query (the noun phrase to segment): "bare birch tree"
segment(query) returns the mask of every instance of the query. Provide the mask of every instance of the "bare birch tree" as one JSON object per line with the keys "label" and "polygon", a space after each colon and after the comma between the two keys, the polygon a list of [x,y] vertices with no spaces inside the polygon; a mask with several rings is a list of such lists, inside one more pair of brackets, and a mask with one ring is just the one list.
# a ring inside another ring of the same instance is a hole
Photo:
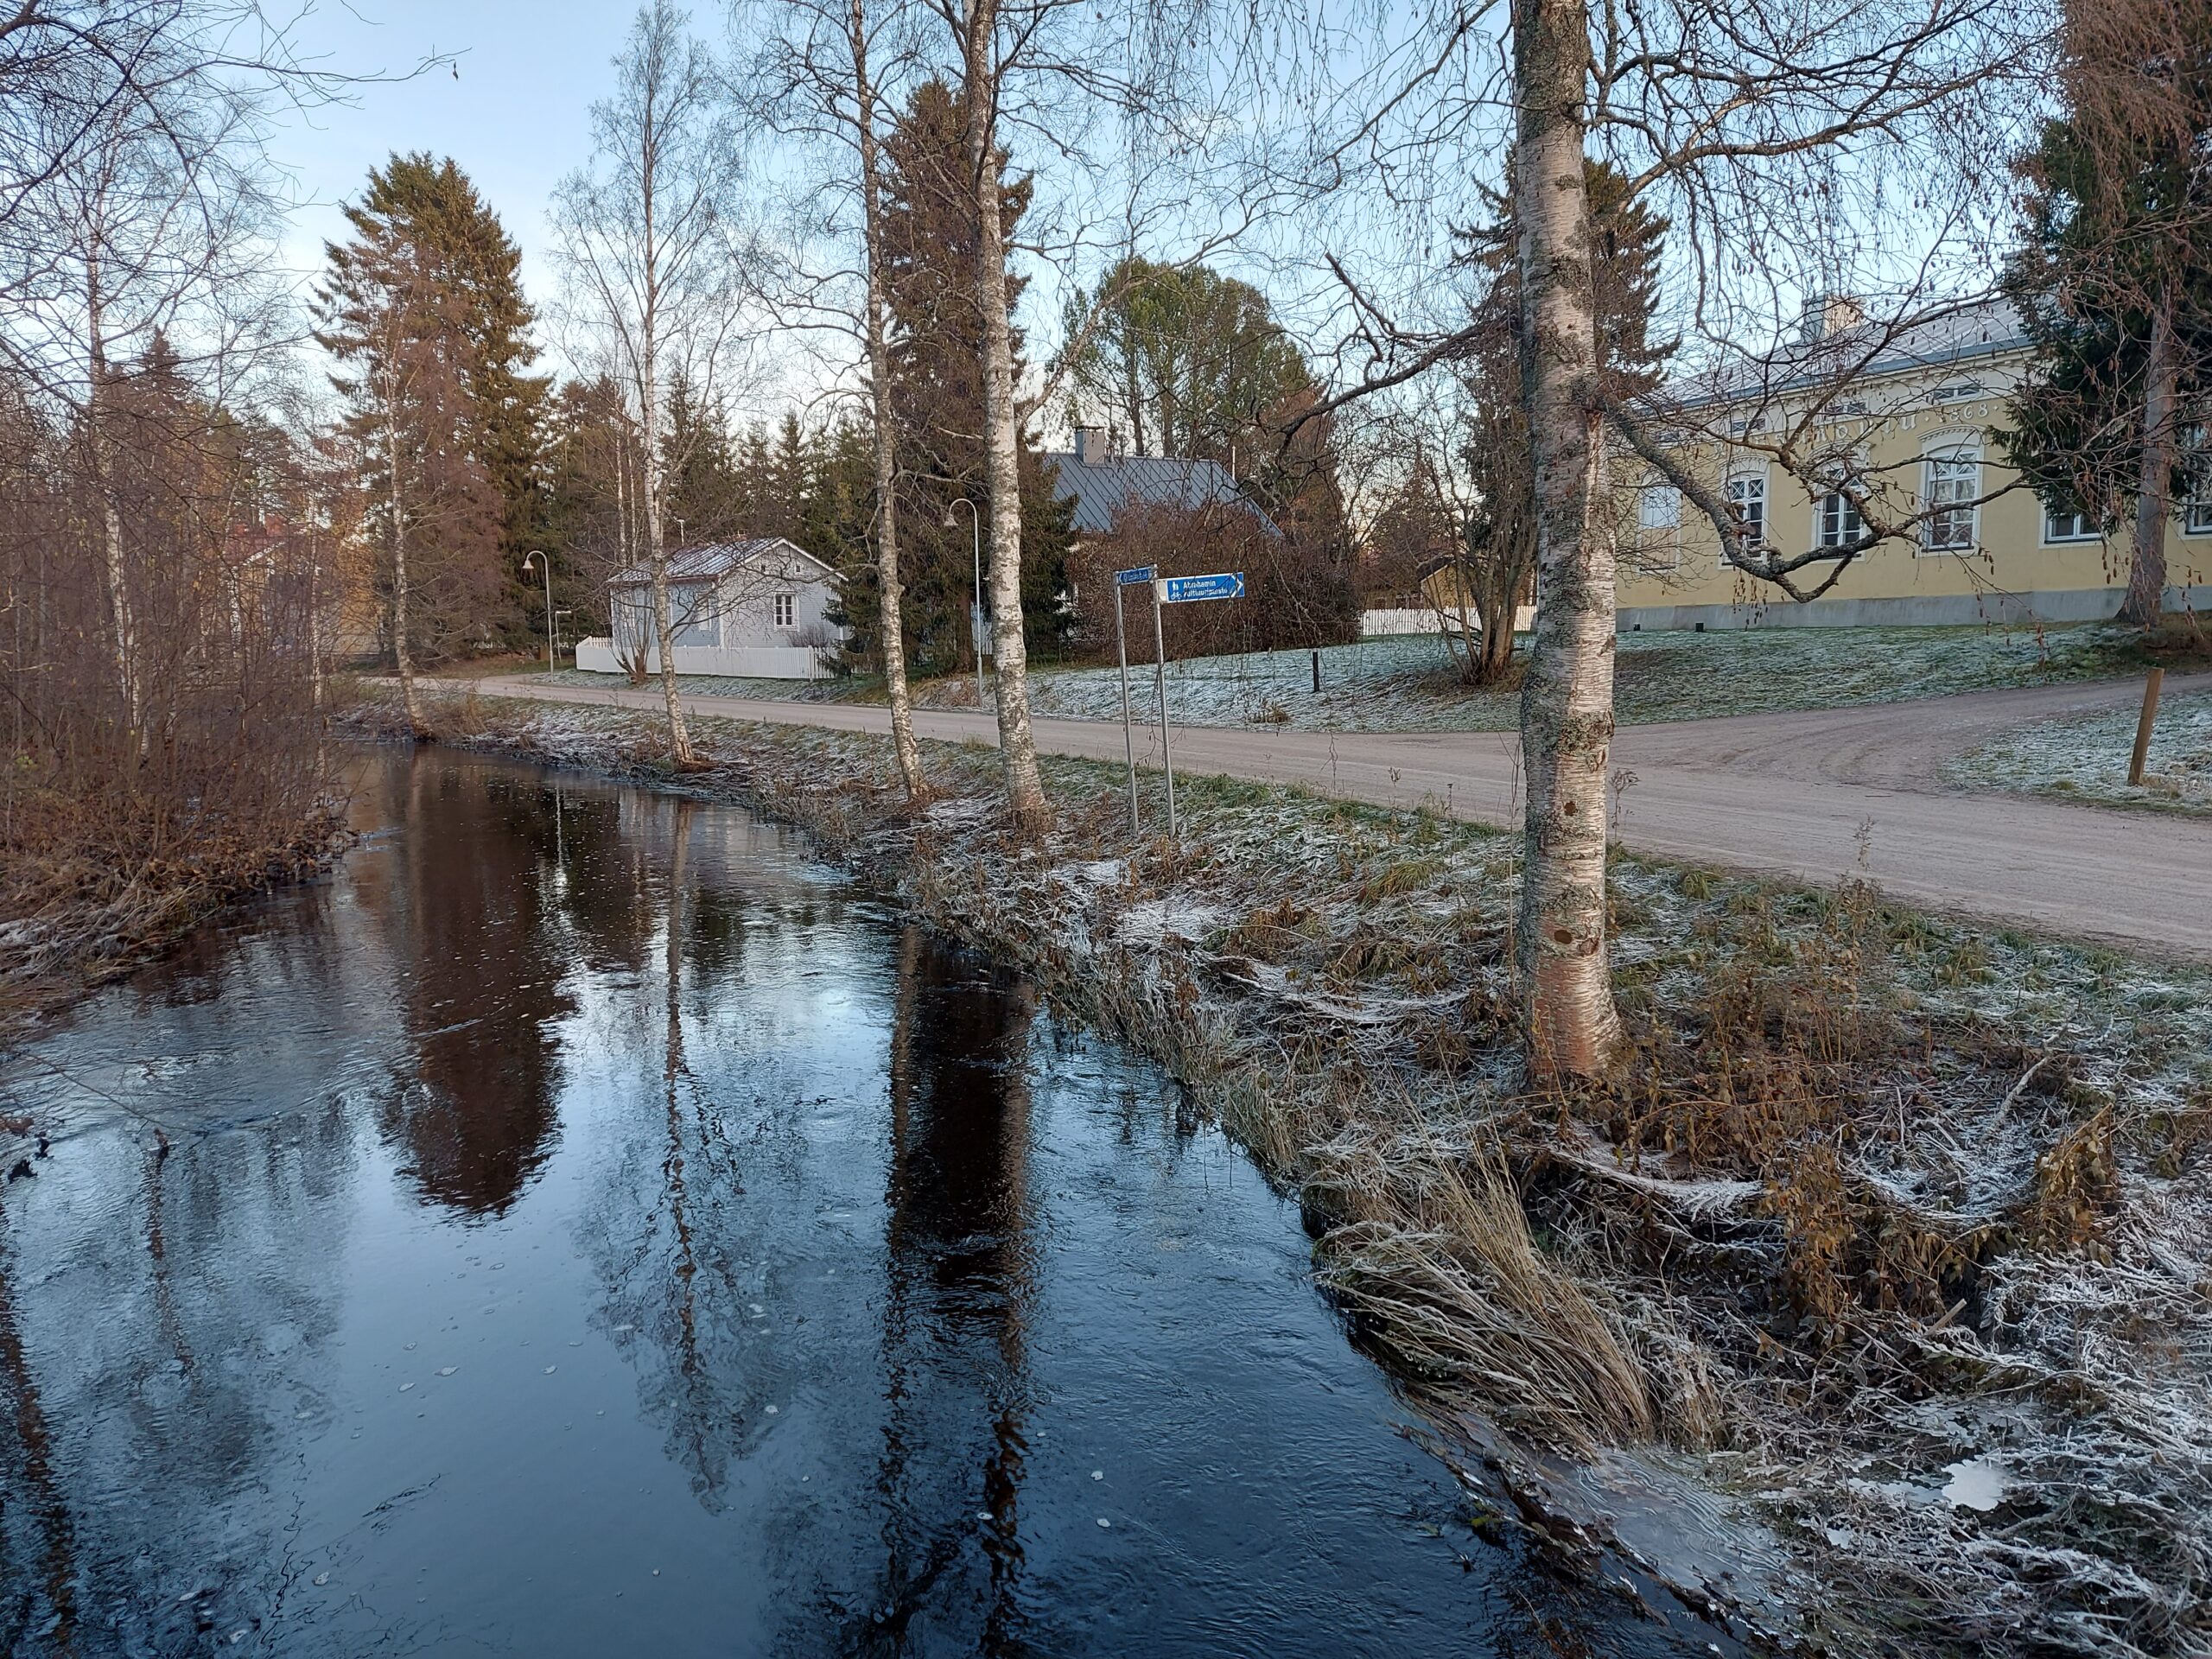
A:
{"label": "bare birch tree", "polygon": [[[1374,207],[1332,260],[1349,305],[1347,397],[1402,386],[1465,350],[1453,319],[1422,322],[1422,292],[1443,262],[1433,254],[1398,262],[1392,296],[1358,274],[1379,244],[1434,249],[1439,227],[1473,218],[1465,192],[1510,187],[1520,238],[1522,375],[1538,512],[1537,626],[1522,706],[1526,851],[1517,943],[1531,1065],[1541,1074],[1593,1075],[1612,1063],[1623,1034],[1611,990],[1605,884],[1615,601],[1613,452],[1627,444],[1665,472],[1681,462],[1653,429],[1675,414],[1662,397],[1610,394],[1599,371],[1588,164],[1605,162],[1626,180],[1624,195],[1671,221],[1671,299],[1693,353],[1719,365],[1761,356],[1807,301],[1861,279],[1886,286],[1895,333],[1931,306],[1954,306],[1960,284],[1988,286],[1993,230],[2007,207],[1993,183],[2036,106],[2030,87],[2047,20],[2025,0],[1749,0],[1739,5],[1618,9],[1580,0],[1442,0],[1376,34],[1379,43],[1314,162],[1324,180],[1357,172]],[[1745,537],[1719,493],[1685,475],[1685,493],[1715,509],[1732,563],[1761,578],[1790,575]],[[1815,477],[1833,454],[1790,453]]]}
{"label": "bare birch tree", "polygon": [[594,160],[561,182],[553,205],[554,257],[564,280],[563,321],[620,384],[638,431],[637,506],[672,756],[680,766],[696,764],[677,689],[670,593],[664,399],[677,379],[710,406],[728,369],[744,311],[745,245],[737,227],[742,159],[726,76],[706,48],[689,34],[689,17],[668,0],[652,0],[639,10],[616,66],[617,92],[593,106]]}
{"label": "bare birch tree", "polygon": [[857,0],[777,0],[772,13],[775,24],[757,53],[754,81],[769,120],[786,132],[827,146],[836,158],[834,194],[858,204],[857,224],[842,224],[835,213],[819,213],[836,241],[857,244],[857,283],[839,283],[842,272],[797,271],[799,303],[811,309],[840,287],[856,287],[854,324],[865,359],[874,466],[874,520],[882,657],[896,761],[909,799],[919,798],[927,790],[914,734],[905,644],[898,514],[898,432],[892,404],[889,304],[880,124],[887,87],[912,55],[908,6]]}

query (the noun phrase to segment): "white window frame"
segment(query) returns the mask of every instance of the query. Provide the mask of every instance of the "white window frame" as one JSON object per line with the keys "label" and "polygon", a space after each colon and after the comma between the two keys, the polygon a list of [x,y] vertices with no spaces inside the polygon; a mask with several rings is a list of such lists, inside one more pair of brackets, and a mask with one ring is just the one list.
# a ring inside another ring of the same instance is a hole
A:
{"label": "white window frame", "polygon": [[[1980,496],[1982,458],[1978,446],[1962,444],[1929,450],[1923,457],[1923,500],[1925,511],[1919,537],[1919,551],[1928,555],[1971,554],[1979,545],[1979,499]],[[1944,468],[1965,469],[1947,474]]]}
{"label": "white window frame", "polygon": [[1866,532],[1863,518],[1855,504],[1838,490],[1831,489],[1814,499],[1814,552],[1836,551],[1859,541]]}
{"label": "white window frame", "polygon": [[787,592],[773,594],[773,626],[779,628],[791,628],[796,626],[796,594]]}
{"label": "white window frame", "polygon": [[[1745,537],[1747,546],[1756,549],[1768,545],[1770,520],[1770,493],[1768,471],[1763,469],[1733,474],[1726,479],[1724,487],[1725,498],[1747,524],[1756,524],[1755,532]],[[1755,518],[1745,511],[1755,494],[1758,511]],[[1723,568],[1730,568],[1725,550],[1719,556]]]}
{"label": "white window frame", "polygon": [[2184,431],[2183,468],[2184,481],[2178,505],[2181,534],[2190,537],[2212,536],[2212,436],[2201,426],[2194,426]]}
{"label": "white window frame", "polygon": [[[2076,545],[2102,540],[2102,533],[2084,511],[2061,516],[2046,506],[2042,511],[2042,544],[2047,546]],[[2077,527],[2072,533],[2061,534],[2055,528],[2063,518],[2070,519]]]}
{"label": "white window frame", "polygon": [[1648,481],[1638,488],[1637,551],[1649,562],[1671,569],[1679,563],[1682,503],[1681,491],[1663,479]]}

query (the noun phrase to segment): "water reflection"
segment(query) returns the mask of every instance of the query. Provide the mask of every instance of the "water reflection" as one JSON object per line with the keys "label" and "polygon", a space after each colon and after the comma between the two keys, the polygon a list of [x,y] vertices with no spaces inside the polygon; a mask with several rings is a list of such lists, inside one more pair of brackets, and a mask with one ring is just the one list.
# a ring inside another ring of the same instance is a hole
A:
{"label": "water reflection", "polygon": [[740,813],[429,753],[365,763],[359,808],[370,837],[326,887],[292,895],[92,1003],[9,1068],[1,1103],[67,1125],[36,1179],[0,1188],[0,1645],[20,1654],[235,1652],[312,1656],[501,1649],[540,1654],[1508,1653],[1527,1603],[1566,1614],[1594,1653],[1677,1651],[1668,1638],[1567,1602],[1456,1526],[1452,1482],[1395,1433],[1395,1408],[1312,1296],[1295,1220],[1217,1138],[1174,1136],[1162,1078],[1106,1046],[1057,1028],[1027,986],[891,919],[778,832]]}

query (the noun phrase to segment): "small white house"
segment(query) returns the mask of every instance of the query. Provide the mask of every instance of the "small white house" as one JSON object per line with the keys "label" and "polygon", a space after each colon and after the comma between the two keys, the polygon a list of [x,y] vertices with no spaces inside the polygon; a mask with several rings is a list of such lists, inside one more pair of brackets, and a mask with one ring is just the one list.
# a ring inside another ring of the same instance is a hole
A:
{"label": "small white house", "polygon": [[[680,549],[669,560],[673,658],[678,673],[810,680],[824,674],[844,635],[829,619],[841,579],[833,569],[784,538],[760,538]],[[582,639],[577,648],[577,668],[588,671],[624,673],[626,660],[658,671],[658,658],[649,572],[639,565],[621,571],[608,582],[613,637]]]}

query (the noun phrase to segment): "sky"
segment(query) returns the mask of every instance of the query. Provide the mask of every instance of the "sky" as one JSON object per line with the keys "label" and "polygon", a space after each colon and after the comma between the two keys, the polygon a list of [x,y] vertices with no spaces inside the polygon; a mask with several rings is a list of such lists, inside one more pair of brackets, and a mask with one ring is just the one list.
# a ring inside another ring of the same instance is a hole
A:
{"label": "sky", "polygon": [[[296,31],[300,53],[339,73],[400,75],[428,57],[450,54],[454,63],[409,79],[356,87],[350,105],[290,117],[271,146],[306,204],[295,213],[285,244],[286,263],[306,282],[320,272],[324,244],[346,230],[338,204],[360,195],[369,169],[396,151],[422,149],[452,157],[473,180],[523,251],[524,289],[541,307],[552,292],[545,216],[555,184],[588,157],[588,105],[613,88],[611,62],[632,11],[626,5],[557,0],[479,3],[467,0],[323,0]],[[718,9],[697,18],[702,35],[719,27]]]}

